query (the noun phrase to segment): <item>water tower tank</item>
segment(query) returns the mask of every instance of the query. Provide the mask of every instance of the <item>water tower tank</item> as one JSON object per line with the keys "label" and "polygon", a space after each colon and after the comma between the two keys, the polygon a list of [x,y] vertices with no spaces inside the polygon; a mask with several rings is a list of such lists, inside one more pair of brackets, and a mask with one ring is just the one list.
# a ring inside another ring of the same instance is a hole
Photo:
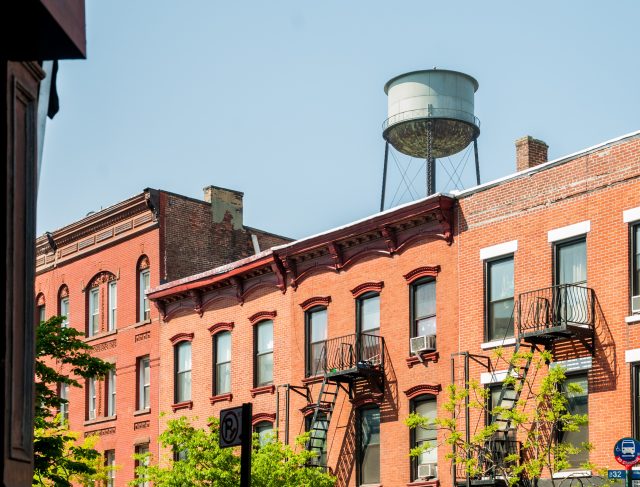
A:
{"label": "water tower tank", "polygon": [[[388,118],[383,125],[383,137],[397,150],[407,155],[418,158],[440,158],[450,156],[462,150],[480,134],[479,121],[474,115],[474,94],[478,87],[478,82],[469,75],[460,72],[435,69],[416,71],[397,76],[388,81],[384,88],[388,98]],[[429,153],[429,137],[431,141],[431,150]]]}

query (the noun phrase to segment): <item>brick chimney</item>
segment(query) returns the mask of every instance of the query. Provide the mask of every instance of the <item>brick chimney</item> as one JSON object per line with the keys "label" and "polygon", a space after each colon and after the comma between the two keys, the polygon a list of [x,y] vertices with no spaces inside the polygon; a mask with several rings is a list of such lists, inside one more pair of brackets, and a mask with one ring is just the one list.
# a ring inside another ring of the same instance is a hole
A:
{"label": "brick chimney", "polygon": [[541,164],[547,162],[548,158],[548,145],[542,141],[529,136],[525,136],[515,141],[516,151],[516,164],[518,172]]}
{"label": "brick chimney", "polygon": [[243,193],[238,191],[232,190],[211,185],[203,188],[205,201],[211,203],[212,219],[214,223],[220,223],[224,221],[227,213],[230,215],[233,230],[239,230],[243,229]]}

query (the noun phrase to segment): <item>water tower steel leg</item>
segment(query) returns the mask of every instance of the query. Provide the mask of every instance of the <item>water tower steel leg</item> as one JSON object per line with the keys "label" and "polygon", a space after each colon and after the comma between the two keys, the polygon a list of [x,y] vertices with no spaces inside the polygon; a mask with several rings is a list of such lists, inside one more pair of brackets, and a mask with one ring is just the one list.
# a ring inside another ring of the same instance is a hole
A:
{"label": "water tower steel leg", "polygon": [[481,185],[480,174],[479,160],[478,151],[477,138],[474,138],[473,142],[474,146],[475,164],[477,185]]}
{"label": "water tower steel leg", "polygon": [[384,211],[385,194],[386,186],[387,168],[388,164],[389,142],[387,141],[385,145],[384,165],[383,168],[383,176],[380,207],[380,212]]}
{"label": "water tower steel leg", "polygon": [[427,159],[426,173],[427,171],[427,196],[434,194],[436,191],[436,171],[435,158],[431,157]]}

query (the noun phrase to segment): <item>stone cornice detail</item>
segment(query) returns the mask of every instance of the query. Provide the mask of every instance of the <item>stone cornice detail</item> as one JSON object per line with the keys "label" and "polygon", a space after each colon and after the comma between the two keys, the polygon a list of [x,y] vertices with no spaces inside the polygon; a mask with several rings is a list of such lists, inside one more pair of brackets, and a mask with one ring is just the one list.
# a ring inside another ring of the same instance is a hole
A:
{"label": "stone cornice detail", "polygon": [[305,311],[313,307],[318,306],[322,306],[327,307],[331,302],[331,296],[315,296],[317,297],[312,297],[300,303],[301,308]]}
{"label": "stone cornice detail", "polygon": [[169,339],[173,345],[175,345],[179,343],[184,341],[188,341],[190,342],[192,341],[194,337],[194,333],[178,333]]}
{"label": "stone cornice detail", "polygon": [[248,318],[251,324],[254,325],[260,321],[271,319],[275,318],[277,315],[277,311],[273,310],[275,311],[260,311],[254,314]]}
{"label": "stone cornice detail", "polygon": [[410,284],[419,279],[425,277],[436,277],[440,271],[440,265],[435,265],[433,266],[422,266],[414,269],[407,273],[403,275],[408,284]]}
{"label": "stone cornice detail", "polygon": [[275,413],[258,413],[253,415],[252,420],[252,426],[254,426],[259,423],[265,421],[273,423],[275,422]]}
{"label": "stone cornice detail", "polygon": [[213,325],[208,328],[209,332],[213,335],[223,331],[232,331],[234,327],[234,322],[220,322]]}
{"label": "stone cornice detail", "polygon": [[378,282],[366,282],[359,285],[352,289],[351,292],[354,298],[356,298],[368,292],[379,292],[383,289],[384,285],[383,280]]}
{"label": "stone cornice detail", "polygon": [[421,384],[412,387],[404,391],[404,392],[408,399],[413,399],[421,395],[429,394],[430,395],[438,395],[442,388],[440,384]]}

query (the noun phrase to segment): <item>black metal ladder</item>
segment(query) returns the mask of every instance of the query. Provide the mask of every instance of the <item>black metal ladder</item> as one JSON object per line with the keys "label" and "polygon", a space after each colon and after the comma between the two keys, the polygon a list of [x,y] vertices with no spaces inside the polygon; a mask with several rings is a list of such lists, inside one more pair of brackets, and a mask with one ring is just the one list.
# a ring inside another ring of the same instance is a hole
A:
{"label": "black metal ladder", "polygon": [[[318,465],[322,456],[326,441],[331,418],[340,388],[339,383],[325,376],[321,385],[317,401],[314,405],[312,420],[310,426],[310,436],[306,446],[308,451],[316,452]],[[318,421],[324,414],[324,421],[320,422]]]}

